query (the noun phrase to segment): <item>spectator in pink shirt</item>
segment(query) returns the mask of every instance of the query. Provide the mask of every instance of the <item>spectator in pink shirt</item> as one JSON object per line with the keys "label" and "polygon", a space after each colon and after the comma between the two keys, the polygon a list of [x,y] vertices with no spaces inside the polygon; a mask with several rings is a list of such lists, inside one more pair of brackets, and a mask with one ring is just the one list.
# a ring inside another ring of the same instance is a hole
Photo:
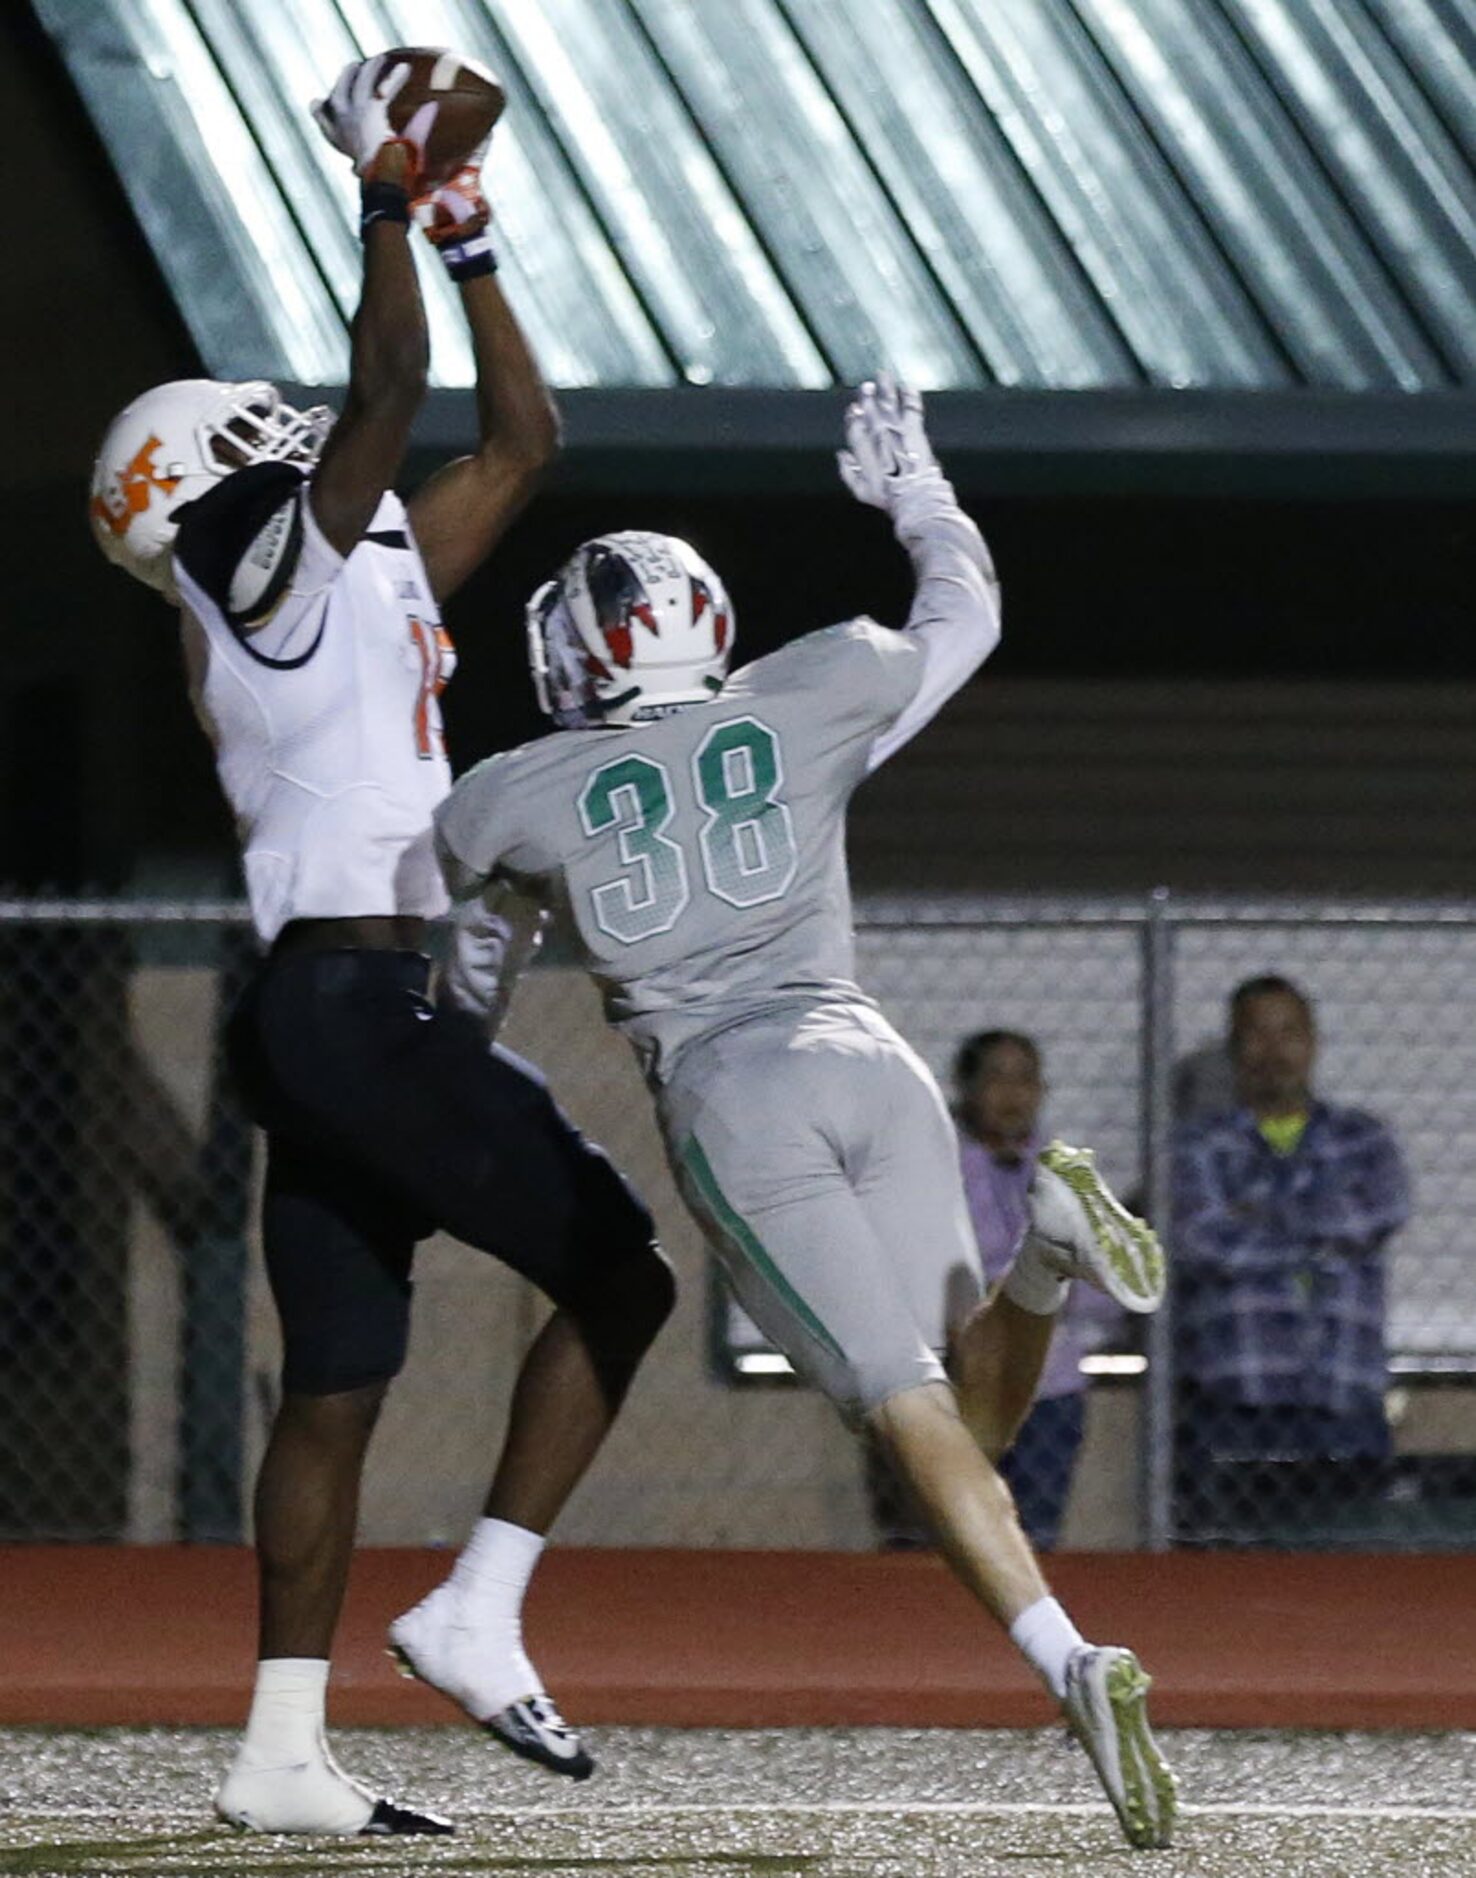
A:
{"label": "spectator in pink shirt", "polygon": [[[987,1284],[1001,1279],[1018,1248],[1026,1226],[1026,1198],[1041,1142],[1039,1116],[1046,1089],[1038,1046],[1028,1035],[993,1029],[968,1037],[959,1048],[954,1062],[955,1109],[965,1190]],[[1122,1321],[1118,1307],[1093,1287],[1077,1284],[1060,1314],[1034,1405],[1001,1468],[1015,1496],[1021,1520],[1038,1549],[1056,1545],[1084,1430],[1086,1383],[1080,1360]]]}
{"label": "spectator in pink shirt", "polygon": [[[1001,1029],[972,1034],[959,1046],[954,1063],[955,1116],[964,1186],[981,1262],[978,1274],[959,1273],[956,1294],[940,1302],[949,1326],[960,1322],[978,1300],[981,1290],[1002,1278],[1020,1244],[1027,1222],[1027,1197],[1042,1141],[1038,1122],[1046,1088],[1038,1046],[1030,1036]],[[1088,1285],[1076,1285],[1059,1316],[1034,1405],[1000,1469],[1012,1489],[1022,1523],[1038,1550],[1057,1544],[1074,1466],[1084,1433],[1085,1385],[1080,1359],[1122,1321],[1117,1305]],[[870,1471],[873,1508],[886,1545],[923,1546],[932,1542],[897,1501],[896,1491],[875,1461]]]}

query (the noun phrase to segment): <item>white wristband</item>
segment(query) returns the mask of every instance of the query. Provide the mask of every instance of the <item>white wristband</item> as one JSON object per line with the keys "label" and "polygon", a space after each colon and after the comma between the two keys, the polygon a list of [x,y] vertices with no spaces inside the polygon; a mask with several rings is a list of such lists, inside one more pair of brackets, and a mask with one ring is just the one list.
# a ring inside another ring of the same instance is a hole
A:
{"label": "white wristband", "polygon": [[441,244],[439,251],[442,261],[453,280],[460,282],[484,274],[496,273],[497,259],[489,234],[483,229],[459,242],[449,241]]}

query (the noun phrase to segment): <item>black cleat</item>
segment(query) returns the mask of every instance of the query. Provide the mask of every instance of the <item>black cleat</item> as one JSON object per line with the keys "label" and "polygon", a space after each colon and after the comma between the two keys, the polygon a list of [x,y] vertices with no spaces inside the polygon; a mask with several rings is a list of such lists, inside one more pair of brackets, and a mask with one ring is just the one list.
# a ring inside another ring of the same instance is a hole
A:
{"label": "black cleat", "polygon": [[578,1782],[593,1775],[596,1764],[576,1732],[564,1721],[555,1704],[546,1696],[537,1696],[513,1703],[481,1724],[496,1740],[517,1755]]}
{"label": "black cleat", "polygon": [[359,1836],[428,1835],[449,1835],[454,1833],[455,1827],[451,1822],[439,1816],[401,1806],[387,1799],[381,1798],[376,1801],[370,1819],[360,1830]]}
{"label": "black cleat", "polygon": [[466,1664],[476,1659],[475,1636],[470,1627],[439,1621],[446,1606],[446,1587],[441,1587],[389,1627],[389,1653],[404,1676],[422,1681],[454,1700],[494,1741],[525,1760],[578,1782],[594,1774],[597,1763],[547,1694],[528,1695],[487,1716],[479,1693],[467,1678]]}

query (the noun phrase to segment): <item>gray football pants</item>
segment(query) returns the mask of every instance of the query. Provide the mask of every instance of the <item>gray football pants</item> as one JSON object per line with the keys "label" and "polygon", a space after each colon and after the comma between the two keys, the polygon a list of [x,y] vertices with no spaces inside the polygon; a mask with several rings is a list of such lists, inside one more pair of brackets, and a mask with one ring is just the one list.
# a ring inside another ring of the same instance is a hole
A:
{"label": "gray football pants", "polygon": [[882,1017],[868,1006],[831,1004],[766,1015],[730,1028],[684,1051],[658,1103],[676,1183],[726,1271],[738,1299],[767,1338],[853,1422],[902,1390],[942,1380],[946,1327],[983,1294],[983,1277],[962,1189],[956,1135],[936,1082],[922,1061]]}

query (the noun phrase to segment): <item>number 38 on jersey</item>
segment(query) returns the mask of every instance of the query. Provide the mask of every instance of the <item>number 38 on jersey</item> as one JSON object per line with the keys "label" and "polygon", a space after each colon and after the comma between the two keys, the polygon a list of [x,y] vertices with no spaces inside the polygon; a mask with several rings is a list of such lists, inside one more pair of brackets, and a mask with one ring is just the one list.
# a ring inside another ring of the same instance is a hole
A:
{"label": "number 38 on jersey", "polygon": [[701,875],[699,889],[740,910],[782,897],[793,882],[798,859],[791,813],[781,794],[784,779],[780,746],[775,733],[758,719],[746,716],[713,725],[692,754],[689,786],[702,816],[694,857],[670,832],[683,798],[676,793],[683,785],[661,761],[634,752],[614,759],[591,772],[577,800],[583,830],[591,838],[617,832],[621,873],[588,890],[595,925],[625,945],[672,930],[692,901],[694,872]]}

